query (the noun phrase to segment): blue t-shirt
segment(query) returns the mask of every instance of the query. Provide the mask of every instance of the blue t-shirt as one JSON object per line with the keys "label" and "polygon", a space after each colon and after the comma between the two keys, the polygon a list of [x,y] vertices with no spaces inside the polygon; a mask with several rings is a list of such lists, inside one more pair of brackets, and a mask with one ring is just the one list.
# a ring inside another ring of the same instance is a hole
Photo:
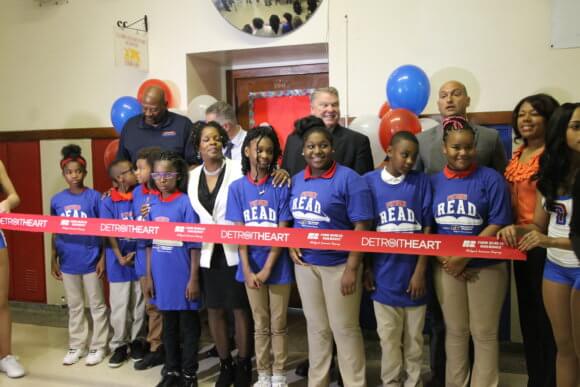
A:
{"label": "blue t-shirt", "polygon": [[[422,233],[423,228],[432,226],[432,191],[429,177],[425,174],[413,171],[408,173],[402,182],[395,184],[390,184],[384,181],[382,176],[383,169],[370,172],[364,176],[371,190],[373,197],[373,206],[375,210],[375,219],[376,231],[383,232],[406,233]],[[373,268],[376,290],[371,294],[372,299],[380,303],[396,307],[408,307],[422,305],[426,303],[427,296],[413,300],[406,291],[416,267],[418,256],[412,255],[385,253],[375,253],[373,257]]]}
{"label": "blue t-shirt", "polygon": [[[96,271],[96,263],[99,261],[102,244],[101,237],[63,234],[56,234],[55,241],[55,246],[59,259],[60,268],[63,273],[74,275],[88,274]],[[100,195],[98,192],[87,187],[81,194],[72,194],[70,190],[66,189],[57,194],[51,199],[50,214],[54,216],[77,218],[99,218]]]}
{"label": "blue t-shirt", "polygon": [[[274,187],[272,183],[273,179],[269,177],[263,181],[255,183],[245,176],[230,184],[228,195],[226,214],[226,219],[233,222],[242,222],[247,226],[270,227],[278,227],[279,222],[289,221],[293,220],[288,207],[289,189],[286,185],[282,187]],[[283,249],[266,283],[271,284],[287,284],[293,282],[293,265],[288,255],[287,249]],[[263,268],[270,252],[271,248],[266,246],[248,246],[249,261],[252,272],[257,273]],[[241,282],[245,282],[241,261],[237,268],[236,279]]]}
{"label": "blue t-shirt", "polygon": [[[110,196],[103,198],[101,202],[100,217],[106,219],[133,220],[133,207],[132,200],[121,197],[117,190],[113,189]],[[134,265],[128,265],[124,266],[120,264],[109,243],[107,243],[105,252],[107,272],[108,281],[113,283],[135,281],[138,279]],[[136,252],[137,243],[135,239],[130,238],[116,237],[118,246],[123,257],[131,252]]]}
{"label": "blue t-shirt", "polygon": [[[201,299],[191,301],[187,300],[185,292],[191,273],[191,263],[190,250],[194,248],[201,249],[201,243],[154,240],[151,243],[152,247],[151,258],[151,269],[155,292],[155,297],[152,301],[159,310],[198,310],[201,306]],[[176,193],[165,199],[160,199],[151,206],[149,215],[152,221],[167,222],[199,223],[199,218],[192,209],[188,196],[180,192]]]}
{"label": "blue t-shirt", "polygon": [[[511,204],[508,188],[502,176],[493,169],[485,167],[478,167],[474,172],[464,178],[447,178],[443,171],[431,176],[431,181],[433,189],[433,217],[439,234],[466,235],[476,236],[486,227],[491,224],[498,225],[512,224]],[[469,262],[468,267],[480,267],[499,263],[499,260],[473,259]]]}
{"label": "blue t-shirt", "polygon": [[[364,178],[351,169],[338,164],[320,177],[314,178],[309,177],[306,169],[295,175],[292,179],[292,184],[290,202],[290,208],[294,221],[293,228],[322,229],[349,230],[354,229],[354,222],[370,220],[374,218],[373,213],[371,192]],[[302,249],[302,258],[306,263],[323,266],[334,266],[344,264],[347,260],[349,252],[345,251],[329,250]]]}
{"label": "blue t-shirt", "polygon": [[[145,204],[152,204],[158,202],[158,196],[150,190],[143,184],[136,187],[133,191],[133,209],[134,219],[138,221],[150,221],[150,217],[148,216],[144,219],[141,213],[141,207]],[[137,248],[135,258],[135,270],[138,277],[142,277],[146,276],[146,250],[147,240],[143,239],[137,239]]]}

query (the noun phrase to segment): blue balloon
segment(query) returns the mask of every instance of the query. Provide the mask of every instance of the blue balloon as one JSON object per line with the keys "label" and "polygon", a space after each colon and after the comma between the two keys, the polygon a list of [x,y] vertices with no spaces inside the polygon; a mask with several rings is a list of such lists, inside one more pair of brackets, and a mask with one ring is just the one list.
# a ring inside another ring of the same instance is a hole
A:
{"label": "blue balloon", "polygon": [[111,110],[111,121],[116,131],[120,135],[127,121],[131,118],[142,113],[142,106],[136,98],[129,96],[124,96],[117,99],[113,104]]}
{"label": "blue balloon", "polygon": [[421,113],[427,104],[430,93],[430,85],[428,77],[422,69],[414,65],[402,65],[393,71],[388,80],[386,86],[386,91],[387,99],[392,109],[403,108],[411,111],[417,115]]}

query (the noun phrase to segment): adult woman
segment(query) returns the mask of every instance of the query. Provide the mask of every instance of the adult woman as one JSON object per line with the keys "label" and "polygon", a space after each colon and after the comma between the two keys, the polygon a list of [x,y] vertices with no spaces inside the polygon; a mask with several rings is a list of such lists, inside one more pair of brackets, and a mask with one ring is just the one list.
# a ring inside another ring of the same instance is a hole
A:
{"label": "adult woman", "polygon": [[[551,326],[546,313],[541,292],[541,286],[546,256],[546,249],[539,247],[527,252],[527,261],[514,261],[514,269],[518,299],[520,325],[523,337],[528,376],[528,387],[546,387],[555,385],[555,357],[556,351]],[[532,223],[536,199],[537,174],[539,170],[539,160],[544,151],[546,128],[548,120],[559,104],[553,97],[545,94],[537,94],[523,98],[516,106],[512,115],[512,120],[516,141],[522,140],[523,144],[516,150],[504,174],[510,188],[515,224],[524,225]]]}
{"label": "adult woman", "polygon": [[[289,249],[295,265],[295,275],[307,323],[310,367],[308,377],[309,386],[328,386],[328,372],[332,356],[332,340],[336,342],[340,370],[345,386],[365,386],[365,358],[362,336],[358,320],[360,307],[362,284],[361,253],[331,250]],[[307,167],[293,177],[290,204],[295,228],[324,229],[346,229],[367,230],[373,217],[372,200],[369,188],[364,179],[351,169],[337,164],[333,159],[333,138],[322,120],[312,115],[296,122],[296,130],[303,138],[303,153]]]}
{"label": "adult woman", "polygon": [[572,244],[569,238],[573,205],[572,188],[580,167],[580,103],[567,103],[555,110],[548,124],[548,133],[546,137],[546,149],[540,160],[538,191],[534,215],[532,224],[506,227],[500,234],[505,242],[524,251],[539,247],[547,248],[547,260],[544,268],[542,291],[547,313],[552,326],[557,349],[556,366],[556,381],[558,387],[575,387],[580,379],[580,261],[572,250]]}
{"label": "adult woman", "polygon": [[[434,265],[434,281],[436,293],[441,305],[447,333],[445,343],[447,361],[446,368],[446,385],[457,387],[476,386],[495,387],[499,382],[499,346],[497,337],[501,307],[506,294],[508,272],[506,263],[501,261],[474,259],[451,256],[438,256],[439,265]],[[493,236],[502,226],[511,223],[511,215],[508,189],[501,175],[490,168],[476,166],[475,161],[475,132],[463,117],[454,116],[444,119],[443,150],[447,163],[443,171],[432,176],[434,220],[439,234]],[[475,359],[471,376],[468,351],[470,334],[474,343]]]}
{"label": "adult woman", "polygon": [[[24,376],[25,370],[15,357],[11,353],[11,316],[8,303],[9,283],[9,262],[7,246],[3,233],[0,230],[0,372],[5,372],[9,378],[16,378]],[[0,213],[8,213],[20,203],[20,199],[6,171],[4,164],[0,160],[0,187],[6,195],[6,199],[0,202]]]}
{"label": "adult woman", "polygon": [[[248,311],[248,303],[244,286],[235,279],[239,259],[237,245],[223,245],[203,242],[200,261],[202,288],[205,304],[208,309],[209,327],[220,358],[220,373],[216,386],[230,386],[236,379],[236,385],[249,385],[251,379],[250,338],[250,321]],[[222,152],[229,140],[225,129],[215,121],[210,121],[198,132],[193,134],[192,140],[195,152],[199,154],[204,164],[190,172],[188,194],[193,207],[200,219],[200,223],[211,224],[226,224],[225,216],[228,190],[230,183],[242,176],[240,162],[225,158]],[[235,328],[235,336],[239,359],[235,367],[230,354],[226,313],[229,309],[233,312]]]}

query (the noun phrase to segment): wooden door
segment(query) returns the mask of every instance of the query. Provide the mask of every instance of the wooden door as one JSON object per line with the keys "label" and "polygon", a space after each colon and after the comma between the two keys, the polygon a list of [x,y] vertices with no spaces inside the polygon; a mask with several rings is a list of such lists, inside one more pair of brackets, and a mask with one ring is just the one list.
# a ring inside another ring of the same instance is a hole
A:
{"label": "wooden door", "polygon": [[276,92],[288,90],[304,89],[324,87],[328,87],[328,64],[314,64],[310,65],[303,65],[279,67],[249,69],[237,70],[231,70],[226,72],[227,85],[227,97],[228,101],[235,109],[238,122],[244,129],[249,129],[249,97],[251,92],[265,92],[269,91]]}

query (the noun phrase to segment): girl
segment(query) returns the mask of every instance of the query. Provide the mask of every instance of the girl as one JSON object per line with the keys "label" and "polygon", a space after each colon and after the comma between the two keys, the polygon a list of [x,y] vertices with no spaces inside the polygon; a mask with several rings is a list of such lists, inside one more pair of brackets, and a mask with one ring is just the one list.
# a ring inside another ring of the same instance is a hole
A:
{"label": "girl", "polygon": [[[147,298],[153,298],[156,305],[163,315],[163,341],[165,348],[165,373],[158,387],[184,386],[188,387],[197,386],[197,378],[196,373],[198,368],[197,353],[201,329],[198,311],[200,307],[199,262],[199,243],[159,240],[153,240],[147,250]],[[199,219],[194,212],[185,193],[187,187],[188,169],[186,162],[176,152],[165,151],[160,153],[159,158],[154,164],[149,185],[159,192],[158,201],[150,207],[149,217],[153,221],[199,223]]]}
{"label": "girl", "polygon": [[[242,244],[239,248],[241,263],[237,268],[236,280],[245,283],[254,321],[256,359],[258,375],[258,381],[254,387],[286,387],[285,365],[287,358],[287,329],[286,324],[287,310],[293,276],[293,267],[285,249],[275,247],[247,246]],[[268,227],[288,227],[291,217],[288,206],[289,189],[286,185],[274,188],[272,174],[281,153],[279,141],[272,127],[268,126],[260,126],[249,131],[242,146],[242,172],[245,176],[232,183],[229,189],[226,215],[226,219],[241,225]],[[274,356],[273,365],[270,359],[271,349]]]}
{"label": "girl", "polygon": [[[10,281],[9,276],[10,272],[8,251],[4,235],[0,229],[0,372],[5,372],[9,378],[18,378],[25,375],[25,370],[16,357],[11,354],[11,316],[8,302],[9,286]],[[8,175],[4,165],[0,160],[0,189],[6,194],[6,198],[0,202],[0,213],[8,213],[20,204],[20,199]]]}
{"label": "girl", "polygon": [[[544,152],[546,126],[550,117],[559,104],[553,97],[545,94],[537,94],[523,98],[516,106],[511,117],[516,140],[522,140],[523,144],[516,150],[504,174],[510,188],[515,224],[524,226],[533,223],[533,217],[536,200],[536,188],[540,157]],[[528,375],[528,386],[533,387],[555,386],[555,360],[556,350],[551,327],[544,305],[541,289],[546,253],[545,248],[537,248],[527,252],[527,261],[513,261],[517,292],[521,331],[522,331]]]}
{"label": "girl", "polygon": [[[434,265],[434,278],[435,290],[441,305],[447,333],[445,343],[447,361],[445,382],[451,386],[466,387],[471,382],[471,386],[498,386],[498,343],[497,334],[501,309],[507,288],[507,266],[504,261],[471,259],[463,257],[441,256],[436,258],[440,265]],[[443,171],[432,176],[433,196],[433,212],[438,234],[485,236],[495,235],[502,225],[511,223],[509,194],[502,176],[496,171],[486,167],[480,167],[475,164],[475,133],[464,117],[452,116],[445,119],[443,123],[444,128],[442,150],[448,162]],[[468,351],[470,334],[473,338],[475,357],[471,376]]]}
{"label": "girl", "polygon": [[[290,249],[290,254],[295,264],[295,275],[307,324],[310,364],[308,378],[309,386],[329,385],[328,373],[332,356],[332,341],[336,342],[340,370],[345,386],[365,386],[365,356],[362,336],[359,324],[359,314],[362,286],[361,253],[330,250]],[[312,115],[296,122],[296,132],[302,136],[304,157],[307,167],[293,177],[290,201],[295,228],[357,230],[367,230],[373,216],[372,197],[366,181],[353,170],[337,164],[333,159],[333,138],[322,120]]]}
{"label": "girl", "polygon": [[574,179],[580,169],[580,103],[567,103],[556,109],[549,121],[546,139],[546,150],[540,160],[540,167],[536,205],[532,224],[520,226],[509,226],[498,234],[505,242],[524,251],[539,247],[547,248],[547,260],[545,265],[542,289],[546,310],[552,326],[557,349],[556,368],[557,387],[574,387],[580,380],[580,259],[573,253],[569,236],[573,202],[571,195]]}
{"label": "girl", "polygon": [[[200,261],[204,299],[208,309],[209,327],[220,358],[220,373],[216,386],[229,386],[235,381],[237,386],[248,386],[251,380],[250,329],[250,320],[247,309],[248,302],[244,286],[235,279],[239,258],[237,245],[223,245],[203,242]],[[200,154],[203,164],[190,172],[188,191],[192,206],[203,224],[228,224],[225,218],[229,187],[232,182],[242,177],[241,163],[224,157],[222,151],[229,141],[226,130],[215,121],[210,121],[198,132],[192,133],[194,150]],[[239,359],[236,367],[234,367],[229,348],[228,331],[226,315],[227,310],[233,311],[235,327],[235,336]]]}
{"label": "girl", "polygon": [[[99,363],[105,358],[109,331],[109,324],[101,280],[105,271],[105,264],[101,241],[99,237],[62,234],[55,234],[52,238],[52,249],[51,272],[54,278],[63,282],[69,310],[69,350],[63,360],[63,365],[72,365],[85,355],[87,343],[90,349],[85,364],[91,366]],[[63,157],[60,164],[64,178],[69,187],[54,196],[51,200],[51,215],[75,218],[99,218],[100,193],[84,186],[87,162],[82,156],[80,146],[71,144],[63,148],[61,152]],[[84,313],[86,293],[93,321],[93,332],[90,344],[88,324]]]}
{"label": "girl", "polygon": [[[135,258],[135,267],[136,273],[140,280],[141,285],[145,298],[145,311],[148,317],[147,341],[149,344],[149,351],[143,356],[141,361],[136,360],[134,367],[137,370],[144,370],[164,363],[164,357],[162,345],[162,317],[155,305],[150,302],[145,291],[147,274],[146,265],[146,240],[138,240],[137,245],[137,250]],[[133,214],[136,214],[136,220],[151,220],[147,212],[152,204],[156,203],[158,198],[156,191],[152,190],[149,186],[151,167],[158,158],[161,150],[159,147],[148,147],[140,150],[137,154],[137,159],[135,165],[135,174],[140,184],[133,190]],[[130,352],[133,353],[133,347]]]}
{"label": "girl", "polygon": [[[377,322],[377,329],[381,342],[382,353],[381,376],[384,386],[395,385],[413,387],[422,385],[421,378],[421,369],[423,346],[423,331],[426,309],[426,274],[428,262],[427,256],[392,254],[373,254],[373,266],[368,265],[365,271],[365,286],[372,294]],[[412,170],[417,158],[419,147],[418,141],[413,134],[403,131],[395,134],[388,149],[384,168],[373,171],[364,176],[373,194],[376,231],[384,232],[430,233],[432,219],[431,204],[432,206],[431,184],[427,175]]]}

